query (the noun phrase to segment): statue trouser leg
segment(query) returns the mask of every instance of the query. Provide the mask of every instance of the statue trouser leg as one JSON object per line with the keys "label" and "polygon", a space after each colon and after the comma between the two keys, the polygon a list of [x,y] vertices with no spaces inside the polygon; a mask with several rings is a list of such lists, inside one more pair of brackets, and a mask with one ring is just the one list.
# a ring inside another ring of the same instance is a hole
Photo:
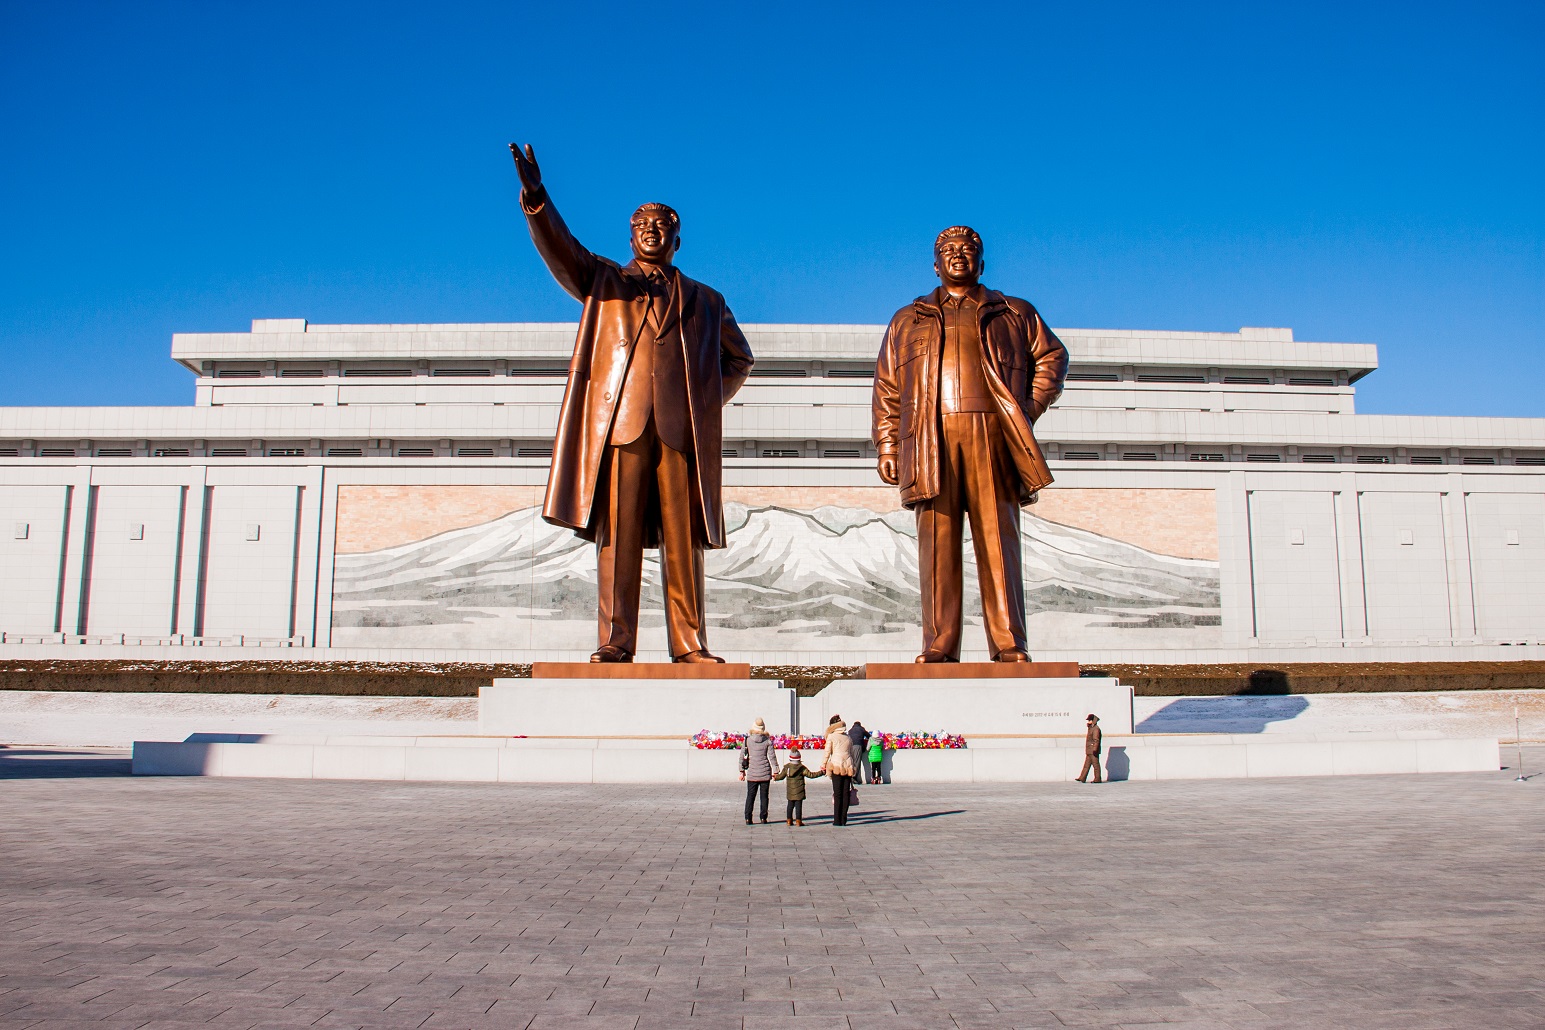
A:
{"label": "statue trouser leg", "polygon": [[704,629],[704,568],[702,548],[693,531],[691,460],[686,455],[661,444],[652,419],[638,439],[623,446],[609,446],[602,474],[606,495],[597,537],[598,577],[598,634],[600,642],[636,654],[645,518],[657,502],[662,525],[662,569],[664,577],[665,612],[669,646],[673,657],[706,647]]}
{"label": "statue trouser leg", "polygon": [[964,518],[963,505],[953,473],[953,464],[946,455],[940,454],[940,495],[915,506],[917,530],[923,640],[923,652],[936,651],[958,661],[961,648],[963,572],[962,549]]}
{"label": "statue trouser leg", "polygon": [[1026,648],[1022,566],[1018,518],[1018,475],[1003,441],[995,413],[962,413],[942,415],[940,439],[940,494],[916,507],[917,519],[924,650],[936,650],[958,660],[962,644],[963,531],[969,512],[990,655],[995,656],[1005,648]]}
{"label": "statue trouser leg", "polygon": [[1019,514],[1019,476],[1003,438],[997,414],[973,414],[953,417],[971,420],[969,445],[962,447],[960,470],[972,534],[989,654],[993,657],[1010,648],[1027,650],[1027,644]]}
{"label": "statue trouser leg", "polygon": [[601,518],[597,533],[598,594],[598,637],[600,645],[616,647],[631,655],[637,650],[637,631],[642,575],[643,538],[648,496],[652,483],[652,452],[656,444],[653,433],[647,429],[637,440],[622,446],[608,446],[601,475],[605,496],[599,499]]}
{"label": "statue trouser leg", "polygon": [[661,443],[657,470],[657,484],[662,527],[662,560],[664,607],[669,650],[673,658],[707,648],[705,610],[705,569],[703,548],[694,529],[697,494],[693,484],[692,463],[688,456]]}

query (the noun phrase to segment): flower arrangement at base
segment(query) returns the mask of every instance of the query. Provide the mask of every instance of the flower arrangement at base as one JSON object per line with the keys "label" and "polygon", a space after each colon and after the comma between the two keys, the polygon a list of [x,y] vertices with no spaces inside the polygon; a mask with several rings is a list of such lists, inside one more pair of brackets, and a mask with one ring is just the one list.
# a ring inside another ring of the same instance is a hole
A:
{"label": "flower arrangement at base", "polygon": [[[883,748],[889,750],[936,749],[961,749],[967,747],[965,737],[961,734],[904,732],[900,733],[877,733]],[[719,750],[738,750],[745,746],[747,734],[742,732],[712,732],[704,729],[688,738],[689,744],[698,749]],[[822,735],[772,735],[773,747],[778,750],[824,750],[827,741]]]}
{"label": "flower arrangement at base", "polygon": [[877,734],[885,750],[936,749],[962,749],[968,747],[964,735],[941,733],[882,733]]}

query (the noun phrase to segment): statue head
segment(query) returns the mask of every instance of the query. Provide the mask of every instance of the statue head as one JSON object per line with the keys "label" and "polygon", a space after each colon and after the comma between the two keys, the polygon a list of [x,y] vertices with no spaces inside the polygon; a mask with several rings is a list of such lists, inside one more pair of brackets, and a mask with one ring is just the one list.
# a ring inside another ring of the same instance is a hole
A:
{"label": "statue head", "polygon": [[967,226],[952,226],[942,231],[936,239],[934,250],[935,255],[934,270],[946,287],[968,287],[976,285],[979,281],[984,267],[982,239],[976,231]]}
{"label": "statue head", "polygon": [[679,228],[680,222],[677,212],[667,205],[651,202],[640,206],[633,214],[631,220],[631,245],[636,258],[657,265],[670,265],[673,254],[680,248]]}

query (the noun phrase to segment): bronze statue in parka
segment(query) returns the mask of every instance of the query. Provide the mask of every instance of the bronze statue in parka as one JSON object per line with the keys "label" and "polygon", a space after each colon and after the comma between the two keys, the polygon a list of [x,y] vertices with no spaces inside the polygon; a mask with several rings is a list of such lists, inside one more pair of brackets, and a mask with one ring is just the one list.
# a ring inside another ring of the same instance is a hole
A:
{"label": "bronze statue in parka", "polygon": [[545,521],[570,528],[598,545],[599,645],[592,662],[630,662],[635,654],[643,547],[661,547],[668,643],[674,662],[719,662],[705,644],[703,549],[725,546],[721,496],[723,407],[746,380],[754,361],[748,344],[720,293],[681,274],[672,263],[680,241],[677,213],[663,204],[643,204],[631,219],[634,260],[623,266],[591,252],[574,239],[548,196],[532,150],[510,145],[522,184],[521,202],[535,246],[560,286],[584,305],[559,417],[543,511]]}
{"label": "bronze statue in parka", "polygon": [[970,516],[990,652],[995,661],[1028,661],[1018,511],[1053,479],[1031,427],[1063,391],[1068,351],[1029,302],[981,286],[982,244],[974,230],[958,225],[942,232],[935,243],[935,269],[943,285],[894,314],[878,355],[873,395],[873,436],[881,479],[900,488],[902,503],[917,513],[924,645],[918,662],[958,662],[961,648],[963,574],[961,550],[965,517]]}

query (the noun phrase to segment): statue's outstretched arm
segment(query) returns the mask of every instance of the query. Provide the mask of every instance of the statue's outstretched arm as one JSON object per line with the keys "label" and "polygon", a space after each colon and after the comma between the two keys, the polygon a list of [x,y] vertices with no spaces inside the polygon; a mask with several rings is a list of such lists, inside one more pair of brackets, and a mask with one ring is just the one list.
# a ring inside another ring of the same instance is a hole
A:
{"label": "statue's outstretched arm", "polygon": [[534,244],[557,282],[570,295],[582,301],[588,296],[593,285],[598,259],[572,236],[547,194],[531,145],[527,144],[523,153],[518,144],[510,143],[510,149],[522,184],[521,203]]}

